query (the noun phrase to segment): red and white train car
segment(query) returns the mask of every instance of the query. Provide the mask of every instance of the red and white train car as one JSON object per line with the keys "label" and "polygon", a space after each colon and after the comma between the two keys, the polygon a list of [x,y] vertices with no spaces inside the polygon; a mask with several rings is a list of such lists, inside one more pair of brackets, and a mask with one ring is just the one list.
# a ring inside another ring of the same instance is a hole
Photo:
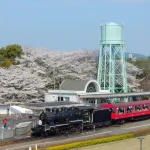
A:
{"label": "red and white train car", "polygon": [[122,103],[110,104],[103,104],[102,103],[101,108],[108,108],[112,111],[111,116],[111,120],[122,124],[127,120],[137,120],[146,118],[150,116],[150,100],[144,100],[142,101],[126,102]]}

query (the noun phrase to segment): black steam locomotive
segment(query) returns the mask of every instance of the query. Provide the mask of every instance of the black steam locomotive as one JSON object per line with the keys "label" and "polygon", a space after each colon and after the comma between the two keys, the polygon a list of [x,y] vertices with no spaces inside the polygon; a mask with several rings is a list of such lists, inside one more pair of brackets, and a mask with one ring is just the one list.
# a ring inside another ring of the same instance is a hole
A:
{"label": "black steam locomotive", "polygon": [[53,109],[48,108],[40,114],[38,124],[36,127],[32,128],[32,136],[37,136],[35,137],[43,136],[41,137],[49,136],[57,134],[69,133],[74,132],[83,132],[83,130],[87,130],[94,129],[97,127],[105,126],[109,126],[111,123],[111,113],[110,109],[95,109],[91,107],[87,106],[80,106],[76,107],[72,107],[66,108],[68,107],[55,108],[51,108]]}

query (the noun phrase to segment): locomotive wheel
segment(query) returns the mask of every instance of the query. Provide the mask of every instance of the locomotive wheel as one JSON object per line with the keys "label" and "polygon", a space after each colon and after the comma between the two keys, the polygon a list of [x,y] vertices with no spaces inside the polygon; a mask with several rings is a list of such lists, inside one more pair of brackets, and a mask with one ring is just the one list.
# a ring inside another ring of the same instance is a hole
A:
{"label": "locomotive wheel", "polygon": [[41,133],[41,137],[44,137],[45,134],[42,132]]}
{"label": "locomotive wheel", "polygon": [[73,126],[71,129],[70,127],[70,132],[75,132],[75,128]]}
{"label": "locomotive wheel", "polygon": [[79,132],[80,131],[80,127],[76,127],[76,132]]}
{"label": "locomotive wheel", "polygon": [[79,132],[82,133],[83,133],[83,128],[81,127],[79,127]]}
{"label": "locomotive wheel", "polygon": [[56,129],[56,134],[59,135],[60,135],[60,133],[59,129]]}
{"label": "locomotive wheel", "polygon": [[44,138],[47,138],[48,137],[48,133],[45,133],[44,136]]}

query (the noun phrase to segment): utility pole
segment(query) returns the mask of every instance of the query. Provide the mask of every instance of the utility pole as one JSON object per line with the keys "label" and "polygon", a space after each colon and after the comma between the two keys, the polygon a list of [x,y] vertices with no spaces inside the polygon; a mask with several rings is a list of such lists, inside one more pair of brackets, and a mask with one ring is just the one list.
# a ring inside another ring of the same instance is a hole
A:
{"label": "utility pole", "polygon": [[[10,117],[11,115],[11,99],[10,102],[10,107],[9,112],[10,110]],[[14,94],[12,98],[13,100],[14,98]]]}
{"label": "utility pole", "polygon": [[55,89],[55,66],[54,69],[54,74],[53,72],[54,78],[54,91]]}

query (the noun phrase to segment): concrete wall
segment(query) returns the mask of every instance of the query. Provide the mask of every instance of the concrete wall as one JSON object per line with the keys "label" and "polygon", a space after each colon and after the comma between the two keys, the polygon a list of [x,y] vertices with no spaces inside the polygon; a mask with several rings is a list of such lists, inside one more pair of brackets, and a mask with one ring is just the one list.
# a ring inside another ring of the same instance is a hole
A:
{"label": "concrete wall", "polygon": [[23,122],[18,124],[15,129],[15,136],[22,135],[23,135],[29,132],[33,126],[33,122],[31,121],[27,122]]}
{"label": "concrete wall", "polygon": [[58,95],[52,94],[45,94],[45,102],[51,102],[58,101]]}
{"label": "concrete wall", "polygon": [[7,130],[9,129],[3,129],[5,130],[0,130],[0,140],[2,140],[12,138],[14,137],[14,130],[13,129]]}

